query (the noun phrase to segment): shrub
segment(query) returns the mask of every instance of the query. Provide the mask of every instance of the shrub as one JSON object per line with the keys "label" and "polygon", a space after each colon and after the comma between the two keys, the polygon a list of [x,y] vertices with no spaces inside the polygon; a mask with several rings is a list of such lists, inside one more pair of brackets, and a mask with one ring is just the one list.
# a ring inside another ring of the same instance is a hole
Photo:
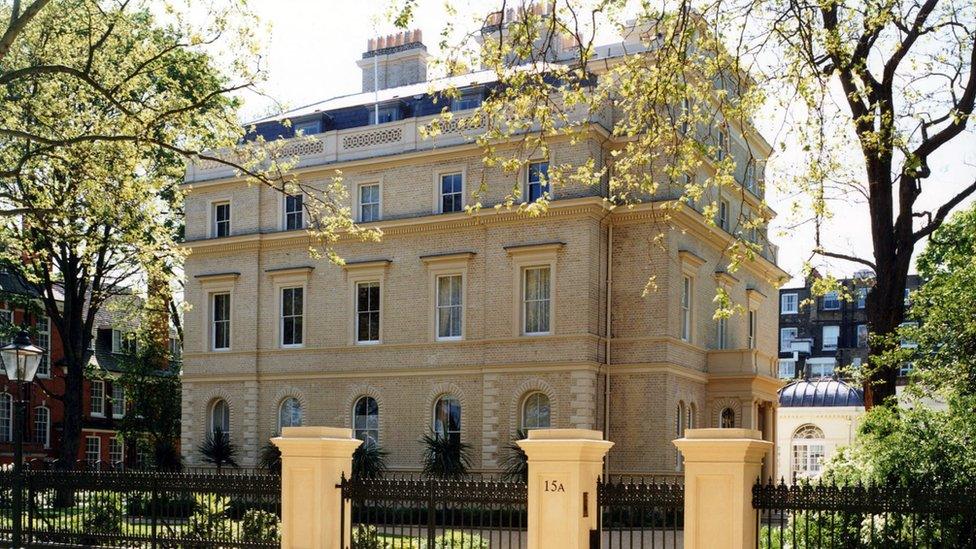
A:
{"label": "shrub", "polygon": [[435,538],[433,547],[430,549],[488,549],[489,545],[488,541],[475,534],[460,532],[449,531]]}
{"label": "shrub", "polygon": [[112,492],[98,492],[90,499],[81,519],[81,526],[84,532],[94,534],[117,534],[121,533],[124,519],[123,502],[120,495]]}
{"label": "shrub", "polygon": [[242,541],[252,543],[277,543],[279,540],[279,520],[276,514],[270,512],[253,509],[244,513],[242,521]]}
{"label": "shrub", "polygon": [[380,446],[371,440],[367,440],[354,451],[352,458],[352,478],[359,479],[374,479],[382,477],[387,470],[386,461],[387,452],[383,450]]}
{"label": "shrub", "polygon": [[456,437],[445,437],[434,434],[428,434],[423,437],[421,441],[424,446],[423,461],[423,472],[434,477],[446,479],[459,479],[466,476],[471,465],[470,453],[471,449],[470,445],[462,442]]}
{"label": "shrub", "polygon": [[504,479],[511,481],[518,481],[527,482],[528,478],[528,457],[516,441],[525,439],[527,435],[525,430],[520,429],[515,432],[511,442],[505,448],[505,454],[502,463],[502,467],[504,471]]}
{"label": "shrub", "polygon": [[352,546],[358,549],[390,549],[391,545],[387,542],[380,539],[379,535],[376,528],[371,526],[358,525],[352,536],[353,540]]}
{"label": "shrub", "polygon": [[229,540],[231,532],[231,522],[225,517],[229,502],[229,497],[209,497],[201,495],[195,495],[195,511],[190,517],[187,523],[186,536],[191,539],[208,540]]}
{"label": "shrub", "polygon": [[208,432],[205,439],[198,449],[202,457],[204,462],[215,465],[219,471],[224,466],[239,467],[236,462],[237,448],[230,440],[228,434],[224,433],[219,429],[214,429],[212,432]]}
{"label": "shrub", "polygon": [[272,443],[270,441],[261,447],[259,458],[259,467],[264,469],[273,474],[281,474],[282,465],[281,452],[279,448]]}

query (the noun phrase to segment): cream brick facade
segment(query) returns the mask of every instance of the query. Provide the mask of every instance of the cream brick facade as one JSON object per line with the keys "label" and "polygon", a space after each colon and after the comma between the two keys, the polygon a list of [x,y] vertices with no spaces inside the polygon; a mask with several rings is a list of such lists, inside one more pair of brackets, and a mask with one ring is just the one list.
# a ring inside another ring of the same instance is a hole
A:
{"label": "cream brick facade", "polygon": [[[665,220],[660,207],[668,197],[633,208],[607,209],[598,187],[557,186],[549,212],[537,217],[487,207],[475,214],[436,214],[437,175],[448,171],[463,173],[466,197],[484,180],[487,192],[478,199],[488,206],[499,203],[524,174],[510,175],[483,166],[480,151],[463,139],[438,148],[369,155],[299,168],[304,181],[324,181],[340,168],[354,204],[358,184],[380,183],[382,220],[371,224],[384,232],[379,243],[342,238],[335,249],[348,263],[343,267],[308,257],[309,238],[303,230],[283,231],[281,194],[230,176],[188,181],[186,203],[186,301],[192,306],[185,319],[182,449],[189,464],[200,463],[196,449],[208,427],[210,406],[219,398],[229,403],[231,439],[242,448],[242,465],[255,465],[260,447],[276,433],[278,406],[289,396],[300,401],[303,424],[351,427],[353,405],[360,396],[373,396],[379,405],[379,438],[393,468],[418,468],[422,449],[418,439],[431,429],[433,404],[442,394],[457,397],[462,407],[461,438],[472,446],[475,469],[497,469],[520,423],[525,396],[541,391],[551,402],[551,427],[605,430],[615,445],[609,456],[612,472],[674,472],[680,464],[674,446],[679,408],[695,427],[718,426],[723,408],[735,410],[734,426],[761,429],[771,441],[775,432],[777,327],[776,286],[784,274],[771,259],[757,258],[732,275],[720,273],[730,235],[707,224],[699,212],[684,206]],[[528,336],[520,334],[521,268],[548,264],[552,273],[552,324],[548,335]],[[463,338],[447,342],[435,339],[433,280],[437,272],[463,275]],[[381,343],[361,346],[354,341],[354,290],[356,280],[379,281],[381,288]],[[285,286],[304,287],[304,338],[301,347],[280,346],[280,289]],[[734,300],[757,313],[758,338],[750,350],[746,313],[728,319],[728,348],[718,349],[713,299],[718,284],[725,286]],[[604,134],[595,130],[590,139],[554,142],[549,163],[581,165],[592,157],[601,165],[607,153]],[[231,293],[230,349],[210,350],[210,296],[215,292]],[[693,279],[691,340],[681,340],[681,288],[685,275]],[[213,202],[231,203],[231,235],[211,239]],[[606,310],[610,309],[610,345],[606,345]],[[642,296],[650,278],[657,287]],[[759,208],[759,200],[750,196],[748,206]],[[742,200],[732,200],[734,217]]]}

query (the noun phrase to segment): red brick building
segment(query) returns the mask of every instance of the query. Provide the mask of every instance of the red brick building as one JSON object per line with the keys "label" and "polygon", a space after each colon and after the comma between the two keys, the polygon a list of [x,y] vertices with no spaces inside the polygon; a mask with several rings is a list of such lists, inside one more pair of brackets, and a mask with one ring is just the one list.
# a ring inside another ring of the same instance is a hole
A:
{"label": "red brick building", "polygon": [[[58,459],[64,428],[65,407],[59,398],[64,392],[64,355],[57,329],[46,316],[26,313],[23,306],[14,304],[24,302],[22,298],[36,299],[40,306],[40,295],[36,289],[19,276],[8,271],[0,270],[0,325],[29,326],[35,344],[47,350],[38,369],[38,374],[28,390],[29,401],[24,428],[24,449],[25,461]],[[83,403],[83,429],[77,459],[106,464],[129,463],[131,459],[117,434],[118,422],[123,417],[126,405],[121,385],[115,385],[111,380],[118,374],[117,355],[122,352],[120,331],[114,329],[103,320],[96,327],[92,364],[100,379],[85,379]],[[13,454],[14,400],[19,397],[19,388],[0,372],[0,463],[11,463]]]}

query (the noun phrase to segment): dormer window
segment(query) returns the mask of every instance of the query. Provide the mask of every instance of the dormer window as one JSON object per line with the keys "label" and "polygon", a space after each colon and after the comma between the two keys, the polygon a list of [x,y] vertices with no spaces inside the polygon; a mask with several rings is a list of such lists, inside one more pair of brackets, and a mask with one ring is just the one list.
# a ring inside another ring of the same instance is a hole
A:
{"label": "dormer window", "polygon": [[389,105],[385,106],[380,106],[378,109],[374,107],[369,109],[369,125],[381,124],[396,121],[401,119],[401,110],[400,105]]}
{"label": "dormer window", "polygon": [[303,135],[306,136],[321,133],[321,120],[309,120],[307,121],[298,122],[293,125],[295,136]]}
{"label": "dormer window", "polygon": [[459,97],[452,100],[451,105],[451,111],[455,112],[479,108],[482,103],[482,98],[480,93],[475,92],[463,93],[460,97]]}

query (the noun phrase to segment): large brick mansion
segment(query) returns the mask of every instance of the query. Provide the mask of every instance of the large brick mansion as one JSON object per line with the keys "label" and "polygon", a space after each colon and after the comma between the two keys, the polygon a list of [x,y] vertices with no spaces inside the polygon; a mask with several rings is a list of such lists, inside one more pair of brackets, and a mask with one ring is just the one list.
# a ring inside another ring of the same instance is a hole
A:
{"label": "large brick mansion", "polygon": [[[383,230],[378,243],[343,237],[335,247],[345,266],[311,258],[300,200],[246,181],[222,165],[199,163],[188,167],[186,185],[186,300],[192,306],[185,318],[182,447],[189,465],[201,463],[196,449],[209,428],[222,427],[241,450],[241,465],[255,465],[260,448],[285,425],[350,426],[359,437],[377,439],[393,468],[417,468],[421,462],[421,436],[434,430],[472,445],[475,469],[497,469],[516,430],[537,427],[599,429],[615,444],[609,459],[612,472],[673,472],[681,463],[671,442],[685,427],[755,427],[774,440],[777,399],[777,285],[785,274],[775,264],[775,248],[765,243],[762,255],[730,275],[721,261],[741,208],[762,209],[761,175],[728,196],[714,196],[724,217],[710,226],[700,212],[685,205],[664,225],[658,210],[672,195],[631,208],[607,209],[600,186],[558,186],[549,210],[538,218],[489,206],[502,202],[517,176],[528,200],[544,190],[548,163],[583,165],[591,157],[601,166],[611,141],[606,121],[594,115],[588,140],[554,139],[549,156],[537,159],[516,176],[486,166],[472,137],[479,129],[458,125],[426,140],[418,134],[445,106],[431,101],[425,80],[427,52],[417,33],[403,33],[391,41],[372,41],[362,60],[363,93],[329,100],[256,124],[259,135],[290,138],[297,130],[314,138],[294,141],[302,181],[325,181],[341,168],[357,222]],[[471,74],[451,109],[460,117],[479,104],[493,76],[484,72]],[[769,145],[752,129],[745,135],[724,133],[729,155],[770,154]],[[713,321],[713,298],[719,285],[748,309],[726,320]],[[481,178],[488,182],[481,211],[469,215],[462,207]],[[621,55],[619,43],[598,50],[604,56]],[[642,296],[650,276],[657,288]]]}

